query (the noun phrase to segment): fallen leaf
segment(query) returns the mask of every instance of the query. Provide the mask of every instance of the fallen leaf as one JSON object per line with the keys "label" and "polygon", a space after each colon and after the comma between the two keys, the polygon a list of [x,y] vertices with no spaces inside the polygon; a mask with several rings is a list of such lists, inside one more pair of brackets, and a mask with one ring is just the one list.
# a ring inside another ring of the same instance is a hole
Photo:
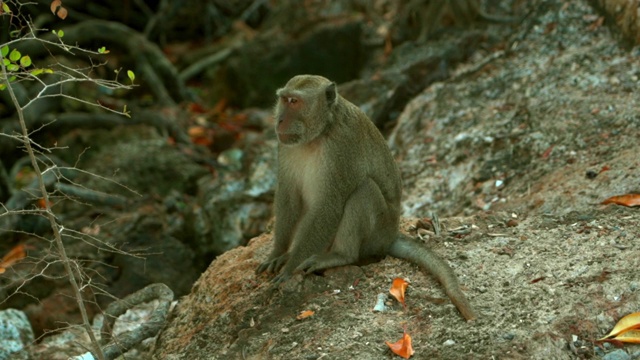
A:
{"label": "fallen leaf", "polygon": [[626,331],[613,338],[613,340],[627,343],[631,343],[640,344],[640,330],[629,330],[631,331]]}
{"label": "fallen leaf", "polygon": [[25,247],[22,243],[13,248],[5,255],[4,255],[0,261],[0,274],[4,273],[6,270],[8,268],[20,260],[26,257]]}
{"label": "fallen leaf", "polygon": [[[622,334],[631,331],[629,330],[640,329],[640,312],[636,312],[631,314],[627,315],[620,319],[611,331],[611,332],[599,340],[604,340],[608,338],[614,338],[617,340],[623,341],[618,336]],[[640,331],[634,331],[637,341],[635,342],[640,342]]]}
{"label": "fallen leaf", "polygon": [[402,305],[406,307],[405,301],[404,299],[405,291],[408,286],[408,282],[401,278],[395,278],[392,283],[392,285],[389,291],[391,295],[395,297]]}
{"label": "fallen leaf", "polygon": [[297,320],[301,320],[309,317],[313,315],[314,315],[315,312],[310,310],[305,310],[307,311],[302,311],[296,318]]}
{"label": "fallen leaf", "polygon": [[205,107],[198,103],[193,102],[188,104],[188,111],[193,113],[202,114],[206,113],[207,111],[207,109]]}
{"label": "fallen leaf", "polygon": [[625,195],[613,196],[601,202],[602,205],[615,204],[629,207],[640,206],[640,194],[627,194]]}
{"label": "fallen leaf", "polygon": [[550,155],[555,145],[550,145],[544,152],[541,157],[544,159],[547,159]]}
{"label": "fallen leaf", "polygon": [[392,352],[408,360],[414,353],[411,343],[411,337],[405,332],[402,339],[398,340],[396,343],[384,342],[388,345]]}
{"label": "fallen leaf", "polygon": [[602,16],[600,16],[593,22],[588,26],[588,30],[590,31],[594,31],[600,28],[602,25],[604,21],[604,17]]}
{"label": "fallen leaf", "polygon": [[213,144],[213,138],[212,140],[213,135],[212,131],[202,126],[192,126],[188,128],[188,133],[193,143],[205,146],[209,146]]}

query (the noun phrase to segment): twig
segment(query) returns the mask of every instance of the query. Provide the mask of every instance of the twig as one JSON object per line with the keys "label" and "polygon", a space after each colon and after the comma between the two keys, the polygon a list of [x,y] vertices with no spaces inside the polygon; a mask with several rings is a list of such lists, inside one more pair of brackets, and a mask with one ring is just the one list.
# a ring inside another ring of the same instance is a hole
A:
{"label": "twig", "polygon": [[82,295],[79,288],[75,275],[71,267],[71,261],[68,257],[62,240],[61,229],[50,207],[49,196],[43,175],[39,167],[38,162],[30,141],[23,110],[12,88],[4,61],[4,57],[0,53],[0,67],[13,103],[16,108],[23,138],[23,143],[31,160],[32,166],[36,174],[39,189],[43,200],[47,218],[51,226],[57,248],[63,263],[75,296],[83,321],[82,325],[87,333],[90,339],[96,355],[101,360],[105,360],[105,357],[93,332],[91,326]]}

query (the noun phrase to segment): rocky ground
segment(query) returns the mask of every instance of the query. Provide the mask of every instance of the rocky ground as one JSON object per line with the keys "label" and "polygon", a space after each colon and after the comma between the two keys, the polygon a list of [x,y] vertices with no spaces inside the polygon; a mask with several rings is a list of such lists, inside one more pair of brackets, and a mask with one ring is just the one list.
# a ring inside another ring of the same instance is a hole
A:
{"label": "rocky ground", "polygon": [[[154,354],[161,359],[265,359],[394,359],[385,342],[396,342],[405,331],[412,336],[416,359],[628,359],[640,357],[640,347],[630,344],[621,349],[593,344],[610,330],[621,316],[640,310],[639,212],[636,208],[599,204],[609,196],[640,192],[640,162],[638,96],[640,69],[637,49],[626,48],[602,22],[599,14],[583,2],[562,2],[537,13],[538,18],[524,39],[481,51],[456,69],[452,80],[433,84],[408,103],[390,137],[405,179],[405,215],[429,218],[431,211],[438,213],[446,231],[437,237],[414,218],[405,222],[405,230],[422,236],[425,243],[444,257],[455,270],[469,299],[481,315],[475,322],[465,322],[434,280],[406,262],[390,258],[371,265],[334,269],[321,276],[296,277],[276,291],[269,291],[268,276],[254,276],[254,268],[268,256],[272,234],[266,234],[219,257],[199,279],[189,295],[179,301],[167,328],[159,337]],[[378,293],[386,293],[395,276],[410,280],[405,309],[389,300],[390,310],[382,313],[372,312]],[[503,49],[508,51],[470,75],[464,75],[466,70]],[[297,321],[296,316],[305,309],[315,311],[313,316]]]}
{"label": "rocky ground", "polygon": [[[120,298],[149,283],[165,282],[179,297],[163,332],[127,354],[126,359],[395,359],[385,343],[399,340],[405,331],[413,339],[414,359],[594,359],[623,360],[640,358],[640,346],[628,344],[621,348],[595,343],[623,316],[640,310],[640,215],[637,208],[600,203],[611,196],[640,192],[639,50],[622,37],[613,22],[630,16],[608,18],[585,1],[503,1],[490,8],[496,12],[512,9],[523,19],[515,24],[477,24],[436,29],[427,41],[415,41],[420,28],[404,28],[393,20],[392,1],[376,1],[372,7],[347,10],[329,2],[306,2],[300,7],[275,7],[258,34],[241,28],[242,43],[221,43],[235,50],[228,59],[201,75],[214,85],[200,95],[214,99],[220,91],[239,106],[260,106],[230,116],[223,106],[188,113],[191,139],[210,148],[196,150],[147,125],[70,132],[61,137],[60,144],[79,151],[78,166],[139,190],[139,195],[113,183],[99,190],[136,198],[127,208],[102,208],[89,204],[60,204],[68,222],[87,236],[68,240],[70,256],[84,259],[90,274],[100,275],[106,289]],[[297,276],[274,290],[267,276],[253,273],[270,251],[272,234],[267,226],[273,194],[275,145],[266,103],[287,66],[296,68],[324,47],[328,49],[303,71],[333,74],[343,96],[360,106],[382,128],[401,170],[404,183],[404,231],[420,239],[450,263],[479,318],[466,323],[434,279],[406,261],[390,258],[372,264],[331,269],[321,275]],[[78,323],[78,315],[69,296],[63,277],[51,276],[26,281],[44,262],[17,263],[3,282],[4,306],[26,310],[10,316],[31,321],[37,336],[61,323]],[[32,358],[66,358],[85,350],[87,338],[78,331],[42,338]],[[396,276],[409,280],[405,308],[385,294]],[[95,252],[94,234],[123,252]],[[387,296],[385,312],[372,312],[379,294]],[[131,324],[145,322],[145,313],[128,314]],[[253,237],[248,243],[218,256],[191,286],[213,257]],[[443,231],[436,236],[430,224],[437,216]],[[306,24],[286,20],[314,14]],[[111,300],[99,298],[90,315]],[[325,66],[333,61],[346,65],[339,71]],[[295,317],[309,309],[314,315],[299,320]],[[599,1],[611,10],[616,1]],[[31,259],[39,259],[39,249],[29,253]],[[32,239],[33,248],[41,247],[41,239]],[[627,37],[636,28],[624,27]]]}

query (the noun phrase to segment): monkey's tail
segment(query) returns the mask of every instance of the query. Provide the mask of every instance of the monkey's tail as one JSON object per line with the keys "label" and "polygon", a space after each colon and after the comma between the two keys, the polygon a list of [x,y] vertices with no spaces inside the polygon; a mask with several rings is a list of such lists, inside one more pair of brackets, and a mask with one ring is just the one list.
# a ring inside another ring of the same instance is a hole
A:
{"label": "monkey's tail", "polygon": [[453,271],[446,262],[434,253],[433,251],[418,243],[413,239],[403,234],[399,234],[389,249],[389,255],[394,257],[408,260],[418,265],[426,270],[436,278],[443,286],[445,292],[466,320],[474,320],[477,316],[466,298],[460,289],[457,279]]}

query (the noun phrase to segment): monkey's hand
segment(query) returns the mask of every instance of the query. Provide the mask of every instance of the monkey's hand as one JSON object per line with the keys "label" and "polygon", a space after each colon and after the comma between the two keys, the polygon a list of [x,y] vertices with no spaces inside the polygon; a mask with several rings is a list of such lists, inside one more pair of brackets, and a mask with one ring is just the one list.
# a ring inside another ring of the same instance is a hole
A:
{"label": "monkey's hand", "polygon": [[276,257],[271,256],[268,260],[260,264],[256,270],[256,274],[258,274],[266,271],[268,273],[276,273],[288,262],[289,258],[289,253],[285,253]]}

